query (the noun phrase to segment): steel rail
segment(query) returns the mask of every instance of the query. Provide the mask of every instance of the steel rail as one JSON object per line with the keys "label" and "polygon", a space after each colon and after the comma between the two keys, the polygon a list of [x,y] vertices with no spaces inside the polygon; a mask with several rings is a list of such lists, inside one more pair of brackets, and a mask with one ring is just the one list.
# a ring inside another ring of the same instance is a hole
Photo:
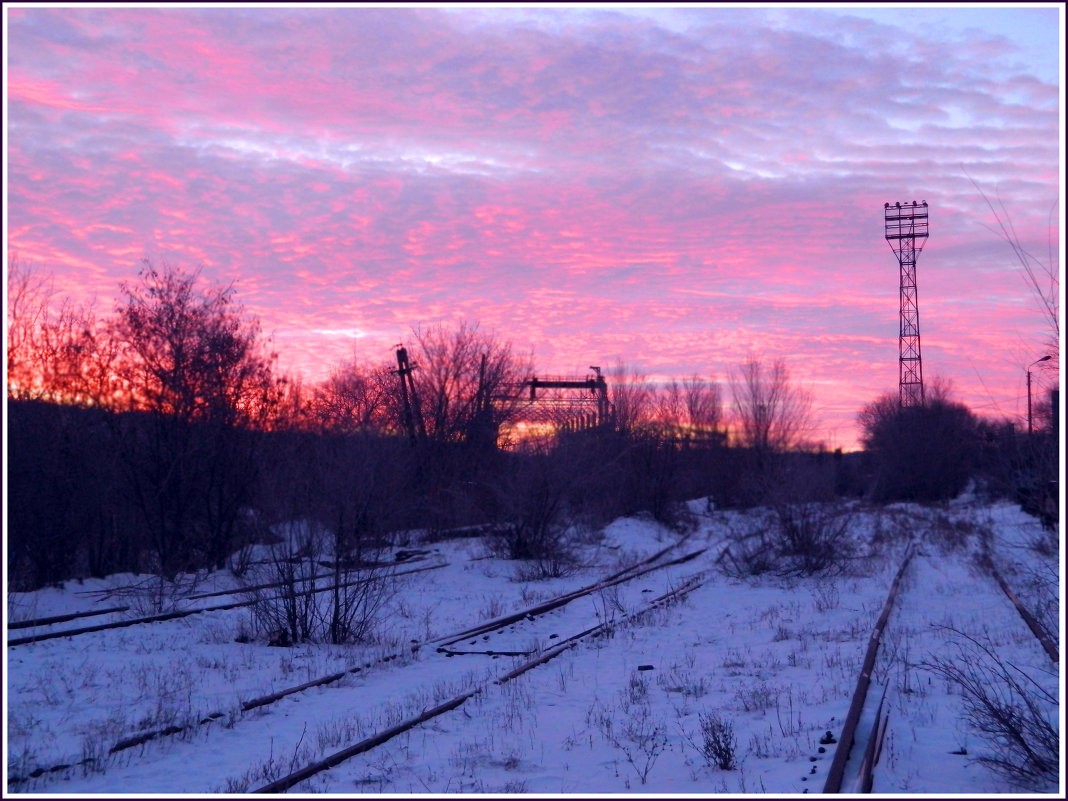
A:
{"label": "steel rail", "polygon": [[1059,653],[1050,635],[1042,625],[1022,603],[1007,583],[989,557],[985,560],[989,570],[1002,591],[1013,604],[1021,617],[1042,646],[1049,658],[1055,663],[1059,663]]}
{"label": "steel rail", "polygon": [[[11,622],[7,626],[8,630],[23,629],[51,625],[78,619],[112,613],[120,613],[131,609],[131,605],[125,605],[96,610],[88,610],[47,617]],[[188,601],[228,595],[239,595],[260,590],[271,589],[287,585],[288,581],[278,581],[262,584],[245,586],[229,590],[221,590],[199,593],[181,597],[176,600]],[[402,564],[406,565],[418,560],[405,560],[404,562],[378,563],[355,566],[366,569],[392,567]],[[307,582],[333,578],[334,572],[315,575],[297,580]],[[94,594],[113,595],[118,590],[131,590],[135,588],[128,586],[107,593],[101,592]]]}
{"label": "steel rail", "polygon": [[840,793],[843,776],[855,740],[857,727],[865,704],[873,670],[882,634],[894,605],[904,574],[915,552],[915,544],[910,542],[902,563],[893,581],[882,611],[870,638],[860,674],[828,774],[823,790],[825,794]]}
{"label": "steel rail", "polygon": [[[197,614],[220,611],[249,606],[262,601],[277,600],[276,598],[246,600],[189,610],[179,610],[138,618],[72,629],[44,632],[8,640],[7,647],[14,647],[64,637],[75,636],[90,633],[182,618]],[[354,586],[383,578],[397,577],[409,574],[439,569],[448,565],[448,562],[412,570],[392,572],[380,577],[358,579],[335,586],[331,585],[325,587],[302,591],[295,594],[299,597],[330,591],[339,588]]]}
{"label": "steel rail", "polygon": [[[244,712],[274,703],[290,695],[338,681],[348,674],[356,674],[377,664],[387,663],[404,655],[398,653],[314,679],[299,685],[242,702],[239,709]],[[706,549],[702,549],[670,562],[644,570],[640,569],[654,562],[680,544],[675,543],[642,560],[582,589],[588,594],[606,586],[639,577],[655,569],[694,559]],[[125,738],[114,744],[109,750],[109,755],[167,736],[171,736],[225,717],[226,712],[218,711],[208,714],[196,723],[179,726],[174,725]],[[23,777],[9,777],[8,784],[20,784],[43,775],[94,763],[95,758],[86,758],[74,764],[66,763],[45,768],[40,767]],[[477,629],[481,634],[526,618],[543,604],[496,621],[496,627],[485,628],[486,624],[462,632],[458,638],[464,639]],[[424,646],[458,637],[454,634],[411,645],[409,653],[414,653]],[[593,627],[554,646],[556,648],[578,637],[585,636],[599,627]],[[402,575],[447,566],[448,562],[431,568],[424,568],[395,575]],[[574,592],[559,597],[573,600]],[[334,587],[328,587],[315,592],[326,591]],[[215,607],[211,611],[232,606]],[[102,627],[91,627],[95,631]]]}
{"label": "steel rail", "polygon": [[438,644],[438,651],[444,652],[448,646],[470,637],[484,634],[563,606],[579,598],[585,597],[600,590],[636,579],[646,574],[695,559],[708,549],[702,548],[664,563],[647,566],[634,572],[629,569],[608,578],[537,605],[450,635],[432,640],[427,644]]}
{"label": "steel rail", "polygon": [[10,622],[6,625],[8,630],[15,630],[52,625],[79,619],[113,613],[128,611],[131,607],[127,605],[87,611],[76,612],[42,618]]}
{"label": "steel rail", "polygon": [[[506,674],[459,695],[431,709],[291,773],[251,792],[257,794],[273,794],[282,793],[317,774],[334,767],[359,754],[366,752],[419,725],[463,705],[469,699],[483,692],[490,684],[501,685],[547,662],[573,647],[583,638],[607,630],[607,623],[601,623],[567,639],[537,657],[519,666]],[[703,584],[698,577],[693,577],[684,584],[652,600],[642,609],[625,615],[620,621],[629,617],[647,613],[668,599],[685,595]]]}
{"label": "steel rail", "polygon": [[[866,699],[871,672],[881,636],[898,590],[898,584],[915,549],[911,544],[906,558],[896,576],[882,613],[871,638],[861,673],[823,792],[828,794],[842,792],[841,785],[850,751],[854,743],[856,730]],[[1053,663],[1059,663],[1059,654],[1050,634],[1018,598],[997,568],[988,547],[983,547],[980,562],[1012,604]],[[873,793],[875,769],[888,726],[889,712],[883,713],[886,692],[884,688],[868,737],[857,780],[858,791],[865,794]]]}

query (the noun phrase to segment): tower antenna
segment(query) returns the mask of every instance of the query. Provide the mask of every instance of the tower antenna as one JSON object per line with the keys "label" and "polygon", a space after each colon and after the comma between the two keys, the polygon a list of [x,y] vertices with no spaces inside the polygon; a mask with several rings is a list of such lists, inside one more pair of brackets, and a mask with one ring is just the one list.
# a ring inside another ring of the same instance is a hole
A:
{"label": "tower antenna", "polygon": [[916,273],[916,260],[928,237],[928,205],[926,199],[919,204],[914,200],[910,203],[884,203],[885,237],[898,259],[900,270],[899,386],[899,405],[903,407],[924,406],[924,398]]}

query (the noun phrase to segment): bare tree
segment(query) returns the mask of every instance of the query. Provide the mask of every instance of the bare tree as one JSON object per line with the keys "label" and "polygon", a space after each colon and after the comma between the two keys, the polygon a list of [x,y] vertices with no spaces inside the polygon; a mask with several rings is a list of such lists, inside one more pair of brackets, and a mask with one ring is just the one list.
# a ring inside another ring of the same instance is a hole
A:
{"label": "bare tree", "polygon": [[152,534],[160,574],[169,578],[203,559],[222,568],[233,540],[241,509],[250,496],[257,469],[256,451],[258,440],[251,432],[267,420],[278,391],[272,372],[272,356],[263,352],[256,323],[244,319],[242,310],[233,303],[233,287],[199,287],[199,272],[188,273],[168,266],[159,271],[146,261],[137,284],[122,284],[124,296],[109,330],[123,349],[114,369],[126,389],[121,408],[134,413],[117,420],[122,452],[135,499]]}
{"label": "bare tree", "polygon": [[50,299],[54,292],[50,278],[22,260],[16,253],[10,253],[8,263],[6,304],[7,326],[7,397],[20,398],[29,398],[41,393],[41,378],[37,370],[37,352],[40,346],[40,330],[49,317]]}
{"label": "bare tree", "polygon": [[128,386],[127,408],[155,411],[184,422],[216,420],[232,423],[249,423],[258,419],[276,391],[272,379],[272,357],[262,351],[257,323],[245,319],[242,309],[234,305],[234,287],[199,287],[199,270],[191,273],[165,265],[160,271],[146,261],[138,284],[122,283],[123,300],[118,307],[112,330],[125,349],[117,370]]}
{"label": "bare tree", "polygon": [[697,375],[693,375],[680,381],[673,379],[654,393],[654,416],[660,429],[675,440],[682,442],[705,441],[718,435],[721,419],[721,403],[718,385]]}
{"label": "bare tree", "polygon": [[785,360],[780,357],[768,364],[759,356],[750,355],[737,371],[731,370],[729,379],[736,425],[736,436],[740,444],[761,455],[791,450],[800,446],[812,429],[811,396],[807,391],[792,384]]}
{"label": "bare tree", "polygon": [[809,392],[792,384],[785,360],[780,357],[768,364],[761,356],[750,355],[738,370],[731,370],[729,376],[734,418],[736,444],[745,448],[747,463],[742,493],[751,502],[798,500],[799,488],[786,480],[789,462],[786,453],[799,449],[812,429],[811,396]]}
{"label": "bare tree", "polygon": [[615,426],[618,432],[626,433],[635,430],[648,423],[654,415],[655,394],[652,385],[646,376],[635,369],[630,369],[620,361],[607,372],[610,378],[610,397],[613,409]]}
{"label": "bare tree", "polygon": [[494,438],[498,427],[509,419],[516,404],[506,399],[516,396],[515,389],[531,371],[530,359],[522,359],[514,354],[511,346],[494,335],[480,332],[477,325],[464,321],[454,331],[440,325],[414,331],[418,347],[414,377],[428,436],[438,442],[471,442]]}
{"label": "bare tree", "polygon": [[46,399],[61,403],[112,409],[125,390],[117,376],[114,369],[119,355],[120,345],[109,333],[105,322],[98,320],[93,306],[75,307],[68,299],[63,302],[57,314],[51,317],[41,326],[37,362]]}
{"label": "bare tree", "polygon": [[673,379],[668,383],[652,390],[651,415],[657,429],[665,435],[674,439],[680,439],[684,436],[686,429],[685,419],[686,415],[683,408],[682,388],[679,382]]}
{"label": "bare tree", "polygon": [[325,381],[313,388],[311,398],[311,414],[317,425],[329,431],[355,433],[360,432],[383,431],[388,428],[390,401],[396,379],[384,365],[372,370],[364,368],[353,359],[336,367]]}
{"label": "bare tree", "polygon": [[719,384],[696,375],[683,380],[683,393],[687,422],[692,432],[703,438],[719,433],[722,416],[722,403]]}
{"label": "bare tree", "polygon": [[134,526],[129,525],[130,513],[118,478],[108,426],[103,423],[117,387],[111,367],[118,349],[91,306],[77,306],[68,298],[56,298],[51,276],[13,255],[9,259],[7,306],[8,404],[11,467],[8,484],[10,506],[8,523],[9,567],[16,582],[29,589],[77,576],[135,569],[141,541]]}

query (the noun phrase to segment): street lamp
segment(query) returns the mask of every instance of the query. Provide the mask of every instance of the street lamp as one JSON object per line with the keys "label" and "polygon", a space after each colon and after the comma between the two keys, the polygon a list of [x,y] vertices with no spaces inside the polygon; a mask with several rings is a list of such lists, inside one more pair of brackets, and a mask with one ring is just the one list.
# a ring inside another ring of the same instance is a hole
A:
{"label": "street lamp", "polygon": [[1031,375],[1030,368],[1036,364],[1047,361],[1051,359],[1051,355],[1047,354],[1029,365],[1027,369],[1027,387],[1028,409],[1028,433],[1030,436],[1033,432],[1032,404],[1031,383]]}

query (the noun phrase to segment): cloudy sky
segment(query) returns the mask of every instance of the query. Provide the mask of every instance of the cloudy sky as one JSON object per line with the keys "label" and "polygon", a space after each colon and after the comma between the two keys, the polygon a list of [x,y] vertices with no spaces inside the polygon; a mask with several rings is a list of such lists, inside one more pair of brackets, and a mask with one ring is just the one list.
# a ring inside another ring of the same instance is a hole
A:
{"label": "cloudy sky", "polygon": [[751,352],[787,359],[793,377],[815,394],[820,438],[831,446],[853,446],[858,408],[898,384],[899,270],[883,231],[883,202],[927,200],[931,234],[917,268],[924,375],[951,378],[960,399],[984,415],[1026,415],[1025,366],[1045,352],[1048,327],[978,187],[1003,203],[1023,243],[1044,266],[1059,264],[1060,234],[1063,8],[882,8],[368,7],[51,8],[7,5],[6,221],[8,250],[53,273],[62,293],[111,308],[121,281],[135,277],[142,257],[202,270],[214,282],[236,282],[237,298],[273,338],[282,366],[315,381],[348,355],[379,363],[417,326],[467,320],[508,340],[547,374],[623,362],[653,378],[700,374],[721,380]]}

